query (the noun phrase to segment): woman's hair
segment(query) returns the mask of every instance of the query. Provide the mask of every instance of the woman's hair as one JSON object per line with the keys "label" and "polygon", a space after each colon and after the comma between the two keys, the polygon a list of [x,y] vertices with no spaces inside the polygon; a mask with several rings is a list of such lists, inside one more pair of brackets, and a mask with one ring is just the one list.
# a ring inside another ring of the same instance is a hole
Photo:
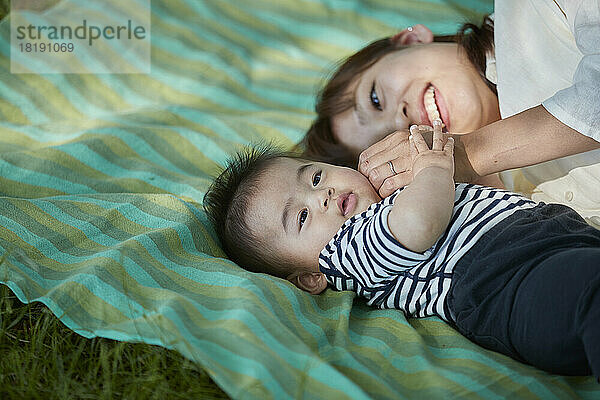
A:
{"label": "woman's hair", "polygon": [[[399,45],[389,37],[374,41],[356,53],[344,60],[318,95],[315,109],[317,117],[305,136],[301,144],[306,156],[314,159],[344,166],[355,167],[357,162],[356,157],[344,144],[337,141],[333,133],[331,122],[332,117],[354,106],[354,100],[347,95],[349,87],[357,76],[366,70],[387,54],[408,47]],[[486,15],[480,27],[470,23],[464,24],[456,35],[444,36],[434,36],[434,42],[455,42],[459,44],[459,48],[465,51],[469,59],[491,90],[496,94],[496,86],[485,78],[486,58],[486,52],[493,50],[493,21]]]}
{"label": "woman's hair", "polygon": [[251,231],[247,223],[247,214],[248,204],[260,190],[260,181],[269,167],[276,160],[283,157],[298,158],[298,153],[284,152],[269,144],[262,143],[249,146],[233,155],[228,161],[226,167],[213,182],[206,193],[203,200],[204,208],[221,242],[223,249],[229,258],[243,268],[252,272],[266,273],[285,278],[287,266],[285,260],[276,259],[269,251],[261,238]]}

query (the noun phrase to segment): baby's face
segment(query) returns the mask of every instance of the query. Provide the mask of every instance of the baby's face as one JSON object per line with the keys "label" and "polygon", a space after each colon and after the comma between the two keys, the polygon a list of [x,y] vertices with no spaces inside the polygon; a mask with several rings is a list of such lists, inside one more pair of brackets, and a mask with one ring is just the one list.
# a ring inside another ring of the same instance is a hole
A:
{"label": "baby's face", "polygon": [[299,159],[281,158],[274,161],[268,168],[259,181],[260,192],[252,198],[249,204],[247,222],[252,232],[265,240],[269,251],[275,252],[277,256],[291,261],[300,268],[312,271],[318,271],[318,255],[347,219],[366,210],[372,204],[381,200],[365,176],[353,169]]}

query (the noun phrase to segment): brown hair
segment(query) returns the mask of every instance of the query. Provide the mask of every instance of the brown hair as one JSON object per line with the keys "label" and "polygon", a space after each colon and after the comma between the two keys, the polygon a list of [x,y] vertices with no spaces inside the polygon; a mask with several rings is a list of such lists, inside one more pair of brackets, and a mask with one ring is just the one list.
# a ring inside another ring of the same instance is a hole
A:
{"label": "brown hair", "polygon": [[284,152],[268,143],[261,143],[251,145],[235,154],[229,159],[225,168],[212,183],[205,195],[203,201],[204,208],[221,242],[223,248],[229,258],[248,271],[266,273],[286,279],[288,263],[284,260],[276,259],[267,249],[261,238],[252,232],[246,223],[248,202],[258,193],[260,181],[269,166],[276,160],[280,158],[299,158],[297,153]]}
{"label": "brown hair", "polygon": [[[343,143],[339,143],[334,136],[331,124],[332,117],[354,106],[354,100],[346,94],[348,88],[355,78],[370,67],[387,54],[408,47],[398,45],[389,37],[374,41],[343,61],[323,88],[318,94],[315,109],[317,117],[309,129],[300,145],[304,150],[305,156],[322,161],[344,166],[355,167],[357,161],[356,157]],[[465,51],[470,61],[475,67],[491,90],[496,94],[496,86],[485,78],[486,58],[486,52],[493,50],[493,21],[486,15],[480,27],[470,23],[464,24],[456,35],[444,36],[434,36],[434,42],[455,42],[459,44],[459,48]]]}

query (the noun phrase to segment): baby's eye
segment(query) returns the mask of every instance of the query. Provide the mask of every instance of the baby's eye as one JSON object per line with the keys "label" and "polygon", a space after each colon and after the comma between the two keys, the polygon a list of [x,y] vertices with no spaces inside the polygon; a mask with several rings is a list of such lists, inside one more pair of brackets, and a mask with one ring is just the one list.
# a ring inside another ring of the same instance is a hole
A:
{"label": "baby's eye", "polygon": [[370,100],[373,107],[380,111],[382,111],[382,107],[381,106],[380,101],[377,94],[375,90],[375,83],[374,81],[370,92]]}
{"label": "baby's eye", "polygon": [[300,212],[299,217],[299,223],[301,229],[304,224],[308,215],[308,210],[306,209],[304,209]]}
{"label": "baby's eye", "polygon": [[312,183],[315,188],[319,183],[321,179],[321,175],[322,171],[319,171],[313,176]]}

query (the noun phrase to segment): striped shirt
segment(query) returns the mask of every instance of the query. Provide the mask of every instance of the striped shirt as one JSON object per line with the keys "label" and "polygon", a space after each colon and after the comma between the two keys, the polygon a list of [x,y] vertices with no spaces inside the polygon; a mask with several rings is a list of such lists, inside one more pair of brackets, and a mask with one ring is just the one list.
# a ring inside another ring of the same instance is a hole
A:
{"label": "striped shirt", "polygon": [[446,304],[445,299],[449,291],[454,267],[460,258],[488,231],[515,211],[535,207],[537,203],[518,194],[498,189],[463,183],[456,185],[453,213],[447,229],[432,247],[421,253],[409,250],[396,240],[390,231],[387,221],[395,200],[402,189],[379,202],[372,205],[364,212],[349,218],[321,252],[319,258],[320,271],[325,274],[330,285],[339,290],[352,290],[368,299],[368,304],[382,308],[402,309],[407,315],[416,317],[437,316],[447,321],[455,320]]}

